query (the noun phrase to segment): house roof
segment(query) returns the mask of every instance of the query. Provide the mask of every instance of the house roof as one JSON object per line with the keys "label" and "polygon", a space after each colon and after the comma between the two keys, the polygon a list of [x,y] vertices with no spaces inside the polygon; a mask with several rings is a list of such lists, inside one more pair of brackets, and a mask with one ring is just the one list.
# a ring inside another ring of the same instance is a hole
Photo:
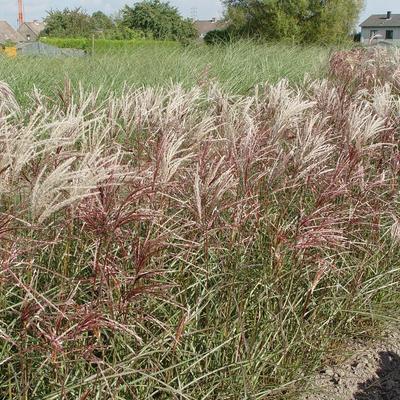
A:
{"label": "house roof", "polygon": [[204,35],[213,30],[219,29],[223,29],[227,27],[227,23],[223,21],[215,20],[198,20],[194,22],[195,26],[200,35]]}
{"label": "house roof", "polygon": [[362,23],[359,25],[362,27],[400,27],[400,14],[391,14],[391,18],[389,19],[387,18],[387,14],[375,14],[377,15],[372,15],[366,20]]}
{"label": "house roof", "polygon": [[34,21],[30,22],[25,22],[24,25],[28,27],[35,35],[39,35],[45,28],[46,26],[44,22],[37,21]]}
{"label": "house roof", "polygon": [[14,42],[19,42],[24,41],[24,39],[8,22],[4,21],[0,21],[0,42],[5,42],[9,41]]}

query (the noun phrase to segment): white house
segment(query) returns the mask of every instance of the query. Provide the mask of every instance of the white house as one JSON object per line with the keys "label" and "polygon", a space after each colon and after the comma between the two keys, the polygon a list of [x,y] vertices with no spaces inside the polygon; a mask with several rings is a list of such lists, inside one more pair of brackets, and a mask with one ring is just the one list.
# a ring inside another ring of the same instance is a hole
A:
{"label": "white house", "polygon": [[372,15],[360,25],[361,29],[361,42],[365,44],[373,44],[381,42],[387,44],[395,44],[400,45],[400,14],[393,14],[390,10],[386,14],[382,14]]}

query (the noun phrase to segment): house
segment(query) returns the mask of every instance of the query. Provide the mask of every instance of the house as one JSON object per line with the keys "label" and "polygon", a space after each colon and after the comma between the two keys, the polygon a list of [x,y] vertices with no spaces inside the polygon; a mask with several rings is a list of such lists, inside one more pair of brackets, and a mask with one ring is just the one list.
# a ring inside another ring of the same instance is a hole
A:
{"label": "house", "polygon": [[366,20],[360,24],[361,30],[361,42],[367,44],[374,44],[378,43],[387,44],[400,44],[400,14],[393,14],[390,10],[386,14],[382,14],[372,15]]}
{"label": "house", "polygon": [[209,32],[211,31],[221,29],[219,30],[225,29],[228,25],[225,21],[221,21],[216,19],[217,18],[214,18],[210,20],[198,20],[194,22],[194,24],[198,32],[199,36],[200,39],[204,39],[205,35]]}
{"label": "house", "polygon": [[0,21],[0,43],[4,44],[8,42],[18,43],[24,41],[24,39],[8,22],[4,21]]}
{"label": "house", "polygon": [[45,29],[45,24],[46,23],[35,20],[32,22],[26,22],[21,25],[18,30],[18,31],[23,37],[25,41],[37,41],[41,32]]}

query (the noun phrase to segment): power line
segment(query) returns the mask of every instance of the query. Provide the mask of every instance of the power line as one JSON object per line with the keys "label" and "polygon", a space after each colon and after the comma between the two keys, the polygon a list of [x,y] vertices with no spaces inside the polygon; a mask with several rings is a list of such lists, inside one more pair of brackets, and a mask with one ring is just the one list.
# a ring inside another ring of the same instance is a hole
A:
{"label": "power line", "polygon": [[198,9],[197,7],[193,7],[192,9],[191,7],[191,18],[193,21],[197,21],[198,19]]}

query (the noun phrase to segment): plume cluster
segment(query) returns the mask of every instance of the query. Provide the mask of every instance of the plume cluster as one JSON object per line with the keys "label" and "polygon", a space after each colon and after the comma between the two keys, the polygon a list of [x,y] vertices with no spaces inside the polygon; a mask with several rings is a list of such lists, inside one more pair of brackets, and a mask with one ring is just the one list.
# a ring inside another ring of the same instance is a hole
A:
{"label": "plume cluster", "polygon": [[[251,96],[232,96],[210,82],[189,90],[180,87],[129,89],[102,100],[97,93],[66,85],[57,98],[48,98],[35,90],[29,107],[21,108],[6,83],[0,83],[0,286],[0,397],[6,399],[97,399],[172,398],[181,399],[240,398],[261,399],[287,389],[287,383],[300,376],[298,365],[319,357],[323,336],[334,332],[333,324],[358,324],[358,319],[342,310],[366,309],[380,292],[371,286],[392,287],[399,271],[392,269],[399,245],[399,123],[400,115],[398,54],[355,52],[334,54],[328,78],[293,87],[286,81],[257,87]],[[292,371],[282,378],[281,368]]]}

